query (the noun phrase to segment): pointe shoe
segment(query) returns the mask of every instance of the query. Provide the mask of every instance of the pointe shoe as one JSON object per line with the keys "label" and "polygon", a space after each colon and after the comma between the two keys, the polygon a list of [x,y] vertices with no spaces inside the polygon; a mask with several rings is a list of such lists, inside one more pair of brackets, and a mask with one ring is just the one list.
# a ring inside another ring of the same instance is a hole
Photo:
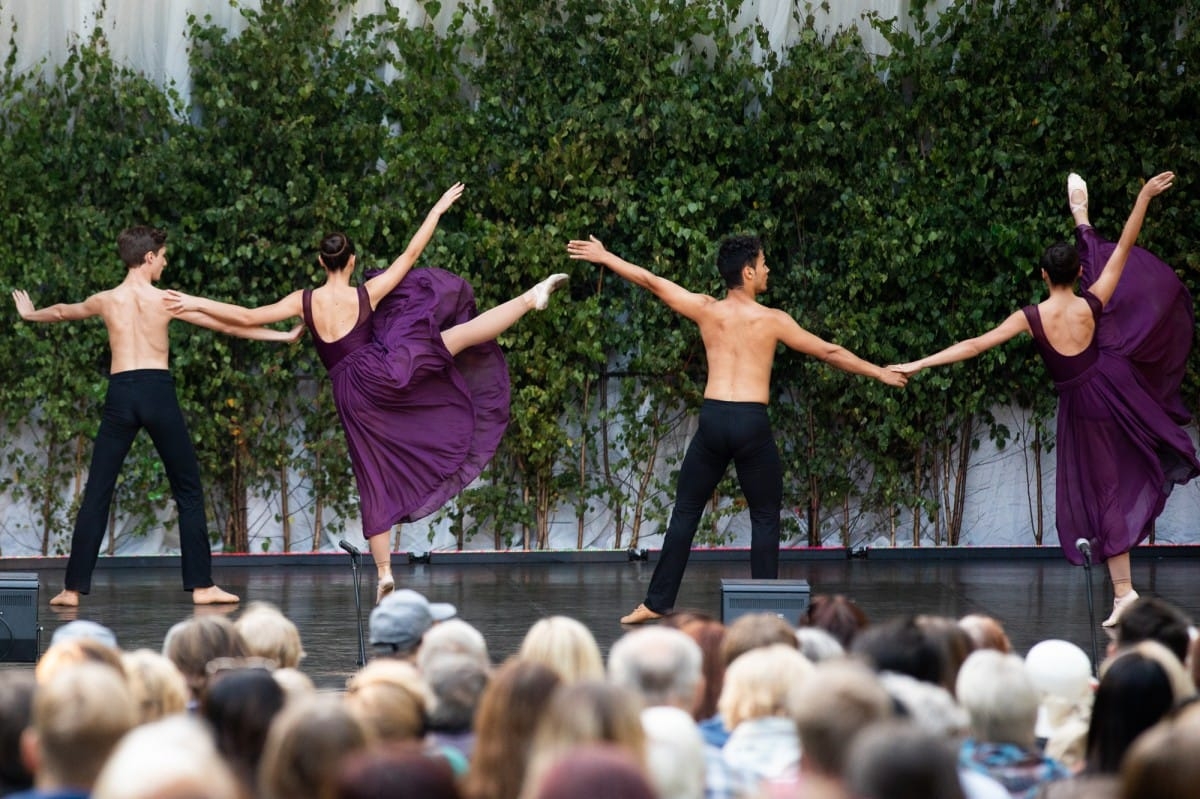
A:
{"label": "pointe shoe", "polygon": [[377,590],[377,605],[385,597],[393,592],[395,587],[395,583],[393,575],[389,574],[379,579]]}
{"label": "pointe shoe", "polygon": [[556,273],[534,286],[531,290],[533,296],[534,308],[538,310],[543,310],[548,306],[549,296],[568,280],[568,275],[563,273]]}
{"label": "pointe shoe", "polygon": [[1140,597],[1135,590],[1130,590],[1128,593],[1121,597],[1114,598],[1113,609],[1111,615],[1101,625],[1106,628],[1115,626],[1118,622],[1121,615],[1127,607]]}
{"label": "pointe shoe", "polygon": [[[1077,173],[1070,173],[1067,180],[1068,198],[1069,206],[1072,213],[1079,211],[1087,212],[1088,208],[1088,200],[1087,187],[1085,182]],[[1077,192],[1082,192],[1082,200],[1076,201],[1075,198]]]}
{"label": "pointe shoe", "polygon": [[654,611],[650,609],[643,604],[639,604],[632,612],[621,618],[620,623],[625,624],[639,624],[663,618],[663,614]]}

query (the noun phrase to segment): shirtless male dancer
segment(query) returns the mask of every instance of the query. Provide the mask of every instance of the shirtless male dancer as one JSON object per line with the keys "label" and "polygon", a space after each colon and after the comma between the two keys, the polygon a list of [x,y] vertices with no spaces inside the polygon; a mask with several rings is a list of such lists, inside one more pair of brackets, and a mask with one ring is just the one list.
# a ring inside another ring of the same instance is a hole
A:
{"label": "shirtless male dancer", "polygon": [[164,291],[155,287],[167,263],[164,231],[139,225],[122,231],[117,240],[119,255],[128,268],[127,277],[116,287],[93,294],[81,303],[61,303],[37,310],[24,290],[14,290],[12,295],[21,318],[33,322],[61,322],[101,316],[107,328],[111,358],[109,383],[82,501],[76,520],[63,590],[50,601],[51,606],[78,606],[81,594],[88,594],[105,530],[118,473],[139,429],[146,428],[164,465],[178,510],[183,583],[197,605],[238,603],[239,598],[215,585],[211,575],[211,554],[198,461],[178,401],[169,367],[168,323],[174,318],[243,338],[281,342],[296,341],[303,329],[300,325],[289,331],[223,325],[200,313],[174,314],[165,309]]}
{"label": "shirtless male dancer", "polygon": [[612,254],[593,235],[588,241],[574,240],[567,245],[569,257],[603,265],[625,279],[649,290],[673,310],[697,324],[705,347],[708,373],[698,430],[689,445],[679,472],[675,503],[645,601],[620,621],[626,625],[658,619],[673,609],[703,510],[731,460],[749,507],[751,523],[751,572],[754,579],[773,579],[778,577],[782,495],[782,466],[767,413],[771,369],[778,343],[815,357],[845,371],[875,378],[890,386],[904,387],[906,375],[867,362],[845,349],[805,330],[786,312],[760,305],[756,296],[766,291],[769,272],[759,238],[750,236],[730,237],[721,243],[716,264],[728,290],[724,299],[694,293]]}

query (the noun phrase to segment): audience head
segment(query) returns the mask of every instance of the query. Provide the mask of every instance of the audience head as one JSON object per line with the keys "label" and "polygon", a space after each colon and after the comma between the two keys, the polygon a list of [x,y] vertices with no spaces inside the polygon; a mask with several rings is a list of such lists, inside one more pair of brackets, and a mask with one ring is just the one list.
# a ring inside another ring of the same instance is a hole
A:
{"label": "audience head", "polygon": [[317,696],[286,705],[270,726],[260,763],[257,794],[263,799],[325,799],[333,789],[342,757],[366,749],[374,739],[366,727],[359,722],[340,699],[327,695]]}
{"label": "audience head", "polygon": [[993,649],[1006,654],[1012,651],[1011,643],[1000,621],[993,617],[983,614],[969,614],[958,620],[958,624],[969,636],[975,649]]}
{"label": "audience head", "polygon": [[1157,724],[1135,740],[1128,751],[1121,767],[1121,799],[1174,799],[1195,795],[1196,786],[1200,784],[1200,703],[1192,702],[1180,710],[1176,715]]}
{"label": "audience head", "polygon": [[316,686],[309,676],[297,668],[282,667],[271,671],[272,676],[281,687],[285,695],[285,700],[290,702],[295,699],[311,697],[317,693]]}
{"label": "audience head", "polygon": [[893,716],[893,700],[875,674],[864,665],[851,661],[818,663],[805,678],[797,694],[793,714],[801,744],[802,772],[835,777],[844,777],[847,755],[853,739],[863,730]]}
{"label": "audience head", "polygon": [[[35,785],[91,790],[102,767],[118,742],[137,722],[137,712],[123,672],[108,664],[83,662],[57,669],[47,680],[36,687],[33,701],[31,725],[23,734],[22,751],[35,776]],[[58,646],[66,646],[78,642],[67,642]]]}
{"label": "audience head", "polygon": [[541,774],[527,792],[521,795],[526,799],[649,799],[658,799],[652,786],[636,758],[626,750],[610,744],[590,744],[573,748],[563,754]]}
{"label": "audience head", "polygon": [[29,670],[0,670],[0,796],[31,788],[34,777],[21,758],[21,735],[31,721],[33,696],[36,684],[33,672]]}
{"label": "audience head", "polygon": [[464,792],[471,799],[510,799],[518,794],[524,781],[533,738],[544,711],[561,685],[561,679],[556,671],[547,665],[519,658],[511,658],[496,670],[481,698],[476,719],[476,740],[467,774],[464,781]]}
{"label": "audience head", "polygon": [[863,660],[877,672],[893,672],[903,674],[950,689],[943,680],[944,660],[940,650],[919,626],[914,617],[901,617],[870,627],[855,638],[850,649],[851,654]]}
{"label": "audience head", "polygon": [[213,615],[197,615],[184,620],[171,627],[164,638],[163,654],[173,662],[186,679],[193,699],[199,701],[208,678],[208,663],[217,658],[245,658],[248,654],[246,644],[232,621],[225,616]]}
{"label": "audience head", "polygon": [[490,678],[490,667],[476,656],[467,654],[445,654],[430,661],[421,673],[430,690],[432,699],[427,718],[427,730],[448,733],[469,732],[472,728],[477,707]]}
{"label": "audience head", "polygon": [[852,742],[847,759],[846,781],[853,796],[863,799],[965,799],[959,778],[956,751],[945,739],[906,722],[890,721],[873,725],[865,730]]}
{"label": "audience head", "polygon": [[795,634],[795,628],[783,618],[773,613],[753,613],[740,616],[727,626],[721,648],[721,658],[726,668],[741,655],[754,649],[775,645],[784,645],[798,650],[798,644]]}
{"label": "audience head", "polygon": [[[1122,650],[1105,662],[1095,695],[1087,738],[1087,768],[1089,772],[1099,774],[1117,774],[1121,761],[1132,742],[1143,732],[1161,720],[1175,704],[1176,696],[1169,676],[1159,661],[1144,654],[1135,647]],[[1166,659],[1173,659],[1173,655],[1160,647]],[[1158,646],[1145,641],[1143,645]]]}
{"label": "audience head", "polygon": [[957,683],[957,698],[969,715],[973,737],[981,742],[1014,744],[1029,751],[1035,747],[1035,726],[1038,708],[1037,692],[1020,656],[989,650],[978,650],[968,657],[959,672]]}
{"label": "audience head", "polygon": [[813,663],[844,658],[846,653],[843,647],[833,635],[819,627],[798,627],[795,632],[799,651]]}
{"label": "audience head", "polygon": [[880,682],[892,698],[897,716],[907,719],[923,730],[954,742],[960,741],[970,734],[970,719],[966,711],[944,687],[895,672],[879,673]]}
{"label": "audience head", "polygon": [[485,667],[490,666],[491,661],[486,641],[481,632],[466,621],[458,618],[452,618],[434,625],[425,635],[418,653],[418,667],[422,672],[426,671],[430,662],[443,654],[454,654],[471,656]]}
{"label": "audience head", "polygon": [[721,654],[726,628],[722,623],[708,618],[695,617],[684,621],[677,627],[698,644],[702,655],[702,691],[697,698],[697,703],[692,711],[695,718],[702,721],[709,719],[716,715],[716,706],[723,684],[725,664]]}
{"label": "audience head", "polygon": [[35,666],[35,677],[39,685],[49,681],[60,671],[84,663],[95,663],[109,666],[123,674],[123,666],[120,652],[94,638],[80,636],[67,638],[47,648]]}
{"label": "audience head", "polygon": [[960,627],[955,619],[941,616],[920,615],[914,620],[925,636],[934,646],[939,654],[940,666],[940,684],[953,693],[959,668],[974,648],[969,635]]}
{"label": "audience head", "polygon": [[190,691],[186,680],[172,661],[161,654],[149,649],[139,649],[122,655],[122,661],[132,695],[139,714],[139,723],[146,723],[185,711],[190,697]]}
{"label": "audience head", "polygon": [[555,669],[566,683],[582,680],[603,680],[605,676],[603,661],[599,647],[593,635],[587,627],[573,618],[558,615],[544,618],[533,624],[524,637],[518,655],[523,658],[543,663]]}
{"label": "audience head", "polygon": [[702,799],[705,795],[705,744],[695,721],[689,712],[679,707],[660,704],[642,709],[641,719],[645,735],[647,771],[659,799]]}
{"label": "audience head", "polygon": [[145,724],[133,730],[120,741],[101,771],[92,794],[92,799],[241,799],[245,795],[230,769],[214,747],[210,733],[200,722],[186,715],[180,714]]}
{"label": "audience head", "polygon": [[376,738],[386,741],[418,741],[424,736],[429,709],[432,699],[429,689],[422,676],[412,664],[399,659],[378,659],[370,662],[348,680],[345,701],[349,710]]}
{"label": "audience head", "polygon": [[811,627],[823,629],[835,638],[844,650],[850,648],[851,643],[858,633],[867,628],[869,621],[864,611],[848,597],[838,594],[818,594],[813,596],[807,609],[798,619],[797,626],[802,628]]}
{"label": "audience head", "polygon": [[253,787],[256,783],[258,767],[271,723],[286,703],[284,692],[269,670],[262,668],[241,668],[221,672],[210,679],[201,702],[200,715],[210,724],[218,750],[246,786]]}
{"label": "audience head", "polygon": [[669,705],[683,709],[690,713],[696,705],[698,694],[703,686],[702,665],[703,655],[698,644],[682,631],[668,627],[646,627],[627,633],[616,641],[610,649],[608,661],[608,674],[610,681],[630,691],[639,697],[645,706]]}
{"label": "audience head", "polygon": [[447,760],[428,752],[417,742],[392,742],[351,754],[339,765],[335,786],[331,796],[335,799],[378,799],[383,796],[392,799],[459,799],[460,794],[453,770]]}
{"label": "audience head", "polygon": [[1152,640],[1164,645],[1182,664],[1186,658],[1190,641],[1190,620],[1176,606],[1158,597],[1140,597],[1123,610],[1113,630],[1115,648],[1130,646],[1144,640]]}
{"label": "audience head", "polygon": [[115,633],[109,628],[95,621],[83,619],[77,619],[68,622],[55,630],[51,638],[50,646],[69,640],[76,640],[81,638],[95,641],[115,650],[119,649],[118,643]]}
{"label": "audience head", "polygon": [[456,607],[447,603],[430,603],[426,597],[411,589],[399,589],[385,596],[372,611],[369,618],[369,640],[377,656],[405,659],[414,659],[426,633],[437,623],[455,617]]}
{"label": "audience head", "polygon": [[250,603],[234,624],[245,642],[248,654],[274,661],[277,667],[296,668],[305,656],[298,627],[274,604],[259,601]]}
{"label": "audience head", "polygon": [[797,696],[803,684],[811,675],[814,666],[793,647],[786,644],[774,644],[753,649],[735,659],[726,670],[723,690],[717,707],[727,729],[732,730],[745,721],[766,717],[794,717],[797,711]]}

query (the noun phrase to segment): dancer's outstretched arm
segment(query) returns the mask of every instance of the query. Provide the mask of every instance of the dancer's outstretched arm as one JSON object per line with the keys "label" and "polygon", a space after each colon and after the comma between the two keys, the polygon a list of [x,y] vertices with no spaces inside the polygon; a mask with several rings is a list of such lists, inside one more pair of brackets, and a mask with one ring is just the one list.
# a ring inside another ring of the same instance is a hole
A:
{"label": "dancer's outstretched arm", "polygon": [[716,301],[713,297],[692,292],[665,278],[654,274],[645,268],[631,263],[606,250],[602,243],[593,235],[587,241],[573,240],[567,244],[568,257],[577,260],[586,260],[606,267],[624,279],[649,290],[673,310],[694,321],[706,305]]}
{"label": "dancer's outstretched arm", "polygon": [[283,331],[261,326],[243,326],[228,324],[199,311],[192,311],[173,314],[176,318],[194,325],[236,337],[252,340],[281,343],[290,343],[298,340],[304,332],[305,328],[303,324],[294,325],[291,329]]}
{"label": "dancer's outstretched arm", "polygon": [[891,367],[910,376],[926,368],[954,363],[972,358],[1011,339],[1021,333],[1030,332],[1028,321],[1022,311],[1018,310],[1010,315],[1004,322],[981,336],[960,341],[934,354],[916,361]]}
{"label": "dancer's outstretched arm", "polygon": [[451,207],[464,190],[464,185],[460,181],[446,191],[430,211],[402,254],[393,261],[387,270],[365,282],[373,309],[380,300],[394,289],[411,269],[433,236],[442,214]]}
{"label": "dancer's outstretched arm", "polygon": [[1170,188],[1175,176],[1173,172],[1167,171],[1153,177],[1144,184],[1139,192],[1133,208],[1124,226],[1121,236],[1100,275],[1089,288],[1090,292],[1100,300],[1103,305],[1107,305],[1122,275],[1129,253],[1136,241],[1143,223],[1150,199]]}
{"label": "dancer's outstretched arm", "polygon": [[255,308],[250,308],[187,294],[174,290],[167,290],[164,294],[164,301],[168,310],[177,317],[189,313],[198,313],[206,315],[217,322],[242,328],[256,327],[301,316],[303,291],[299,290],[293,292],[276,303]]}
{"label": "dancer's outstretched arm", "polygon": [[79,303],[59,303],[40,309],[35,307],[27,292],[17,288],[11,293],[19,315],[26,321],[48,323],[79,320],[101,315],[101,302],[96,294]]}

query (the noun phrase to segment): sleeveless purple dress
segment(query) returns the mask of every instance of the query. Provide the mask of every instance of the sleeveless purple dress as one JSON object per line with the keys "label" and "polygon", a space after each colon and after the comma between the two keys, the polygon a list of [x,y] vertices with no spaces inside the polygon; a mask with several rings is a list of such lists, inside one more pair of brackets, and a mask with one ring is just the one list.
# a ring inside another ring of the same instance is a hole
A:
{"label": "sleeveless purple dress", "polygon": [[[1087,290],[1083,293],[1096,321],[1096,332],[1087,349],[1071,357],[1058,353],[1047,340],[1036,304],[1023,308],[1035,341],[1058,392],[1057,434],[1056,525],[1064,556],[1075,565],[1084,562],[1074,543],[1081,537],[1092,542],[1094,556],[1101,561],[1131,549],[1147,537],[1173,486],[1200,475],[1200,467],[1190,435],[1179,425],[1186,410],[1178,394],[1190,340],[1190,296],[1185,310],[1179,306],[1179,290],[1188,295],[1168,266],[1171,280],[1158,269],[1139,270],[1145,257],[1158,261],[1142,249],[1137,262],[1131,256],[1114,297],[1106,308]],[[1081,265],[1086,246],[1090,258],[1098,257],[1094,229],[1079,230]],[[1188,318],[1187,346],[1169,339],[1181,313]],[[1091,261],[1088,286],[1105,264]]]}
{"label": "sleeveless purple dress", "polygon": [[463,279],[437,268],[413,269],[373,312],[365,286],[358,286],[359,316],[353,329],[337,341],[323,341],[316,332],[311,313],[311,289],[303,293],[303,318],[331,380],[333,397],[344,432],[359,493],[364,536],[386,533],[397,523],[416,520],[435,512],[480,473],[496,451],[509,419],[509,378],[505,358],[495,341],[473,346],[453,357],[442,342],[440,331],[473,318],[476,312],[473,290]]}

